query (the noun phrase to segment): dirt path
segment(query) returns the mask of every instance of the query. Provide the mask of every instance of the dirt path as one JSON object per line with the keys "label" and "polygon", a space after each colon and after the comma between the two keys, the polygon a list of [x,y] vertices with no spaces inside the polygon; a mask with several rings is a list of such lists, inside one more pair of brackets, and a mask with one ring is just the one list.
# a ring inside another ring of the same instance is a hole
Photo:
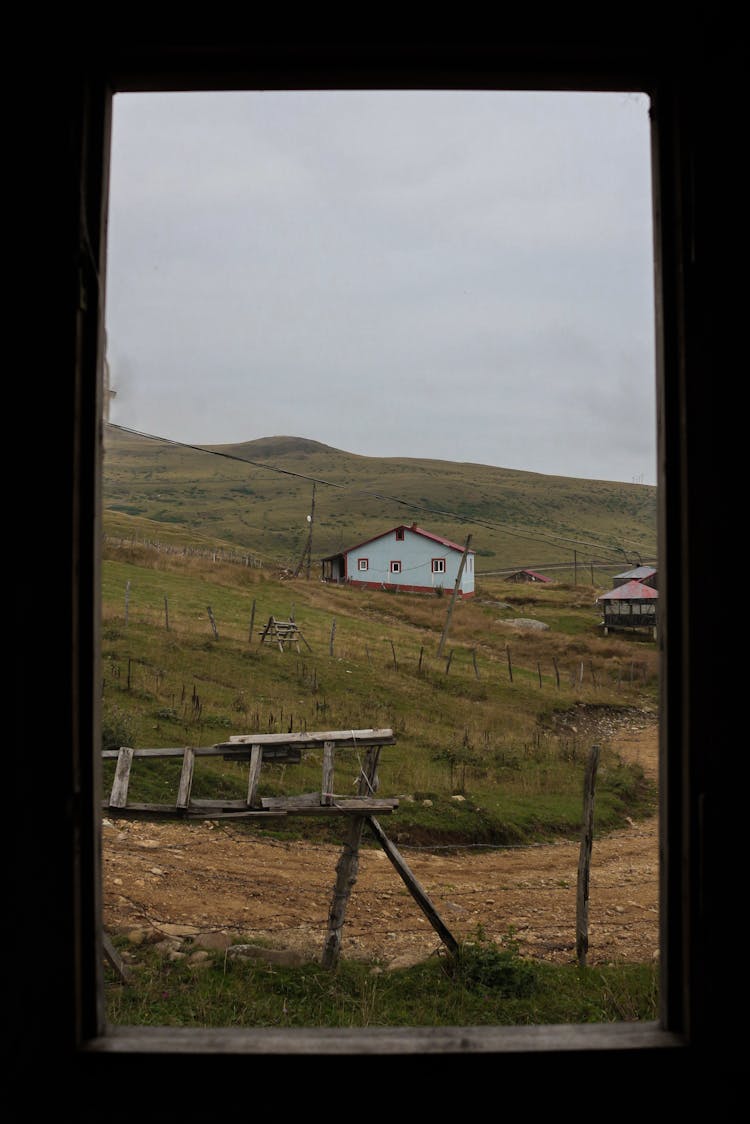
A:
{"label": "dirt path", "polygon": [[[109,933],[130,932],[146,939],[186,938],[217,947],[241,936],[320,959],[339,847],[251,840],[219,822],[161,823],[108,819],[103,828],[104,924]],[[480,925],[488,937],[498,939],[512,927],[524,954],[550,961],[574,961],[578,843],[563,842],[549,845],[503,850],[474,849],[459,854],[404,848],[402,854],[456,938],[471,936]],[[589,964],[619,960],[645,962],[656,958],[658,947],[658,855],[656,818],[594,841],[591,872]],[[344,957],[378,958],[392,964],[413,962],[438,950],[440,942],[382,851],[364,849],[348,910],[342,948]],[[657,765],[657,726],[626,730],[611,737],[612,746],[655,776]]]}

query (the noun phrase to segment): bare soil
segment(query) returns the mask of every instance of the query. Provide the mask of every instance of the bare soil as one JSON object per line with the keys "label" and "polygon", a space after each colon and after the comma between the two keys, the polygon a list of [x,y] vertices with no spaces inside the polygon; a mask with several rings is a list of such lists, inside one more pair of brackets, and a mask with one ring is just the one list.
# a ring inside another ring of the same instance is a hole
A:
{"label": "bare soil", "polygon": [[[103,828],[103,921],[109,934],[130,933],[136,940],[174,939],[221,948],[239,939],[320,959],[340,847],[299,842],[260,841],[218,821],[158,822],[106,819]],[[575,961],[578,842],[559,843],[510,849],[471,848],[458,852],[403,847],[400,851],[453,935],[459,940],[476,934],[479,926],[490,939],[501,939],[511,928],[524,956],[562,963]],[[658,954],[658,858],[657,821],[654,817],[593,841],[590,885],[589,963],[654,961]],[[348,907],[342,946],[343,957],[382,961],[393,966],[423,959],[438,951],[442,944],[383,852],[375,846],[361,851],[359,874]],[[647,773],[656,776],[658,731],[655,721],[616,730],[608,742],[627,759],[639,762]],[[381,821],[388,835],[398,813]]]}

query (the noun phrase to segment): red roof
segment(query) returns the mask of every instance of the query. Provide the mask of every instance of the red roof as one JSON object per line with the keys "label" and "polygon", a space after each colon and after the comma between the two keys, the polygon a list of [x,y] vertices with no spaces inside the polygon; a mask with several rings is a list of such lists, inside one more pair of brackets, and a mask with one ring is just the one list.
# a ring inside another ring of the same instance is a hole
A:
{"label": "red roof", "polygon": [[[347,554],[359,548],[382,538],[399,530],[410,531],[442,545],[448,548],[463,553],[464,547],[451,541],[446,538],[439,536],[427,531],[415,524],[408,525],[400,524],[386,531],[380,533],[337,553],[338,554]],[[476,553],[470,549],[468,553],[473,554]]]}
{"label": "red roof", "polygon": [[600,596],[597,601],[608,599],[636,600],[657,599],[659,595],[658,590],[634,580],[632,580]]}

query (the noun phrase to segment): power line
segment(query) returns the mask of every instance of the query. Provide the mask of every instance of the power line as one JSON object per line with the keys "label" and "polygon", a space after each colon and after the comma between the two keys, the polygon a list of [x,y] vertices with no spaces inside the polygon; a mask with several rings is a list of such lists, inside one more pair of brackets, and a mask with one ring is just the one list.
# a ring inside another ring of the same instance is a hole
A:
{"label": "power line", "polygon": [[[556,547],[562,542],[608,552],[617,558],[623,557],[629,562],[628,556],[623,546],[608,546],[603,543],[594,543],[552,532],[552,538],[522,530],[513,524],[499,523],[477,517],[470,517],[450,510],[427,507],[401,498],[364,489],[352,488],[348,485],[336,483],[328,480],[223,451],[148,433],[113,423],[108,423],[110,427],[124,433],[210,455],[216,456],[271,472],[357,495],[364,495],[384,502],[396,504],[414,511],[450,518],[464,524],[479,526],[493,530],[498,530],[512,537],[522,538]],[[594,536],[597,532],[588,532]]]}

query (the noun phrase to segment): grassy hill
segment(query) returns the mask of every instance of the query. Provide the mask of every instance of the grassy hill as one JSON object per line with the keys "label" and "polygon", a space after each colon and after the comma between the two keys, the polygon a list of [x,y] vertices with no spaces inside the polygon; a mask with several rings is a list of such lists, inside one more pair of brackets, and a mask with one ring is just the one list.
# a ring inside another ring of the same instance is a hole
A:
{"label": "grassy hill", "polygon": [[104,524],[107,535],[226,549],[247,553],[269,565],[294,568],[306,545],[313,484],[316,480],[313,562],[399,523],[416,521],[427,529],[461,542],[471,533],[478,573],[523,567],[568,566],[558,577],[572,578],[574,556],[579,567],[593,568],[591,577],[608,586],[608,575],[656,556],[656,489],[650,486],[552,476],[447,460],[364,457],[299,437],[271,437],[239,444],[195,448],[139,436],[109,425],[105,437],[104,488]]}

